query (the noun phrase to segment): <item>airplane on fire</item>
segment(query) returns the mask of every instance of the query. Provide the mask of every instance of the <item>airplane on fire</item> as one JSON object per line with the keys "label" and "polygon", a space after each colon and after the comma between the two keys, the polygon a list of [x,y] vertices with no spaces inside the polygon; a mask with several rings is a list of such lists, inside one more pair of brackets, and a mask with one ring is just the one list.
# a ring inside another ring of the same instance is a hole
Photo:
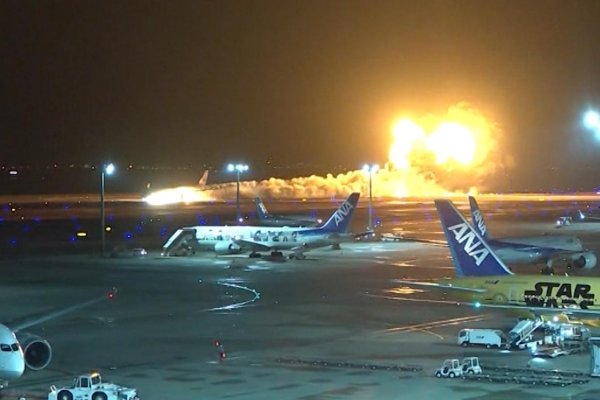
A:
{"label": "airplane on fire", "polygon": [[35,371],[42,370],[48,366],[52,357],[52,349],[48,341],[41,337],[24,331],[23,330],[98,303],[103,301],[113,299],[117,289],[112,289],[108,293],[88,301],[55,311],[45,315],[21,319],[12,323],[0,324],[0,389],[6,387],[10,381],[14,381],[23,375],[25,368]]}
{"label": "airplane on fire", "polygon": [[[515,274],[507,267],[477,230],[473,228],[449,200],[434,200],[439,215],[444,233],[448,243],[456,274],[455,279],[445,279],[434,282],[419,282],[394,279],[395,283],[411,287],[437,289],[451,293],[467,302],[452,302],[452,304],[482,308],[502,309],[532,315],[540,319],[574,317],[587,324],[596,325],[600,322],[600,305],[596,304],[596,293],[600,293],[600,278],[594,277],[526,275]],[[443,300],[419,300],[428,302],[451,303]],[[396,300],[404,300],[401,298],[392,298]]]}
{"label": "airplane on fire", "polygon": [[323,225],[316,227],[296,227],[234,226],[197,226],[182,228],[176,231],[167,241],[163,247],[162,255],[174,254],[183,247],[199,250],[213,251],[218,254],[238,254],[250,250],[250,257],[260,257],[259,252],[270,251],[272,256],[282,256],[282,250],[290,251],[290,258],[305,258],[304,253],[311,249],[333,245],[339,245],[340,241],[351,238],[347,231],[359,199],[360,193],[355,192],[348,197]]}
{"label": "airplane on fire", "polygon": [[202,192],[208,189],[207,182],[209,170],[205,170],[198,182],[196,186],[182,186],[174,188],[167,188],[153,192],[143,198],[143,201],[151,205],[157,206],[174,204],[179,203],[184,203],[186,204],[202,200]]}
{"label": "airplane on fire", "polygon": [[270,214],[264,204],[260,197],[256,197],[255,202],[259,219],[261,225],[268,226],[301,226],[310,227],[317,226],[323,222],[320,218],[317,218],[306,215],[307,216],[296,216],[278,215]]}
{"label": "airplane on fire", "polygon": [[589,270],[596,266],[597,258],[595,253],[584,248],[581,242],[577,237],[570,235],[548,235],[520,237],[491,238],[489,230],[474,196],[469,196],[472,225],[485,240],[499,258],[506,263],[513,263],[534,264],[545,263],[544,273],[549,273],[553,271],[552,267],[555,262],[563,262],[572,267]]}

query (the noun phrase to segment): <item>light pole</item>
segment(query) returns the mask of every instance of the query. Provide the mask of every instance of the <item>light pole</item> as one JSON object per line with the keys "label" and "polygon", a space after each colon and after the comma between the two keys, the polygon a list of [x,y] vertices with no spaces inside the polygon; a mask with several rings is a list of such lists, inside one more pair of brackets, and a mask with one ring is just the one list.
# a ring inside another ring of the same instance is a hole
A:
{"label": "light pole", "polygon": [[242,221],[241,217],[240,208],[240,173],[248,171],[249,167],[245,164],[233,164],[229,163],[226,169],[230,172],[236,172],[236,181],[237,185],[236,198],[236,218],[238,225]]}
{"label": "light pole", "polygon": [[377,164],[365,164],[363,167],[363,172],[368,173],[369,177],[369,197],[368,220],[368,231],[373,231],[373,225],[372,194],[372,175],[378,171],[379,167]]}
{"label": "light pole", "polygon": [[105,216],[105,175],[111,175],[115,172],[115,167],[113,163],[103,164],[101,168],[101,200],[100,198],[101,206],[101,217],[100,215],[101,223],[101,239],[102,253],[102,257],[106,257],[106,239]]}

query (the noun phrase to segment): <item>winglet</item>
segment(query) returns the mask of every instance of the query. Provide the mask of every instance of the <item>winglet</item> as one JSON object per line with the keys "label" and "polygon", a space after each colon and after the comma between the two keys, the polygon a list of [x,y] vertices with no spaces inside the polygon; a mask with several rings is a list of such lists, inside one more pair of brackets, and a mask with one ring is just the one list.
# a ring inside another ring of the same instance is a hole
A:
{"label": "winglet", "polygon": [[449,200],[435,200],[435,204],[440,218],[441,223],[451,254],[456,271],[457,276],[488,276],[513,275],[509,269],[496,255],[486,242],[484,238],[468,223],[464,217]]}
{"label": "winglet", "polygon": [[469,196],[469,201],[471,213],[472,224],[473,226],[483,238],[487,240],[489,238],[487,226],[484,220],[483,214],[481,213],[480,209],[476,200],[473,196]]}
{"label": "winglet", "polygon": [[346,232],[352,219],[356,207],[360,196],[360,192],[354,192],[347,198],[320,229],[327,232],[338,233],[342,233]]}

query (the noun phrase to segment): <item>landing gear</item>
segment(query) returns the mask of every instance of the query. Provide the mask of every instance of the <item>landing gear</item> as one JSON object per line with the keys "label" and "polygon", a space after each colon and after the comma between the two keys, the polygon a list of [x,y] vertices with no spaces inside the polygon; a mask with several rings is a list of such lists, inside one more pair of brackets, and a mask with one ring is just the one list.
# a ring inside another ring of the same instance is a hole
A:
{"label": "landing gear", "polygon": [[249,258],[260,258],[261,256],[261,254],[256,252],[252,252],[249,254]]}
{"label": "landing gear", "polygon": [[554,275],[554,271],[552,267],[545,266],[541,271],[542,274],[545,275]]}
{"label": "landing gear", "polygon": [[553,260],[551,259],[549,259],[546,264],[546,266],[542,269],[541,273],[545,275],[552,275],[554,274],[553,265]]}
{"label": "landing gear", "polygon": [[271,254],[272,257],[283,257],[283,253],[280,251],[272,251]]}
{"label": "landing gear", "polygon": [[339,243],[336,243],[331,245],[332,250],[341,250],[341,247]]}

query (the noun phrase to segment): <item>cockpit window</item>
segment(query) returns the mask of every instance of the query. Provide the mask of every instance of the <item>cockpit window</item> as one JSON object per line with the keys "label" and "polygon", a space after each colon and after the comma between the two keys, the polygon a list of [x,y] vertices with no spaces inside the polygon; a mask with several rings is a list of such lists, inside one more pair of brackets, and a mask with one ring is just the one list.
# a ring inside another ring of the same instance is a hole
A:
{"label": "cockpit window", "polygon": [[18,351],[19,349],[19,344],[17,343],[13,343],[11,346],[12,350],[14,351]]}
{"label": "cockpit window", "polygon": [[6,344],[0,344],[0,349],[1,351],[10,352],[11,350],[11,349],[10,345]]}

